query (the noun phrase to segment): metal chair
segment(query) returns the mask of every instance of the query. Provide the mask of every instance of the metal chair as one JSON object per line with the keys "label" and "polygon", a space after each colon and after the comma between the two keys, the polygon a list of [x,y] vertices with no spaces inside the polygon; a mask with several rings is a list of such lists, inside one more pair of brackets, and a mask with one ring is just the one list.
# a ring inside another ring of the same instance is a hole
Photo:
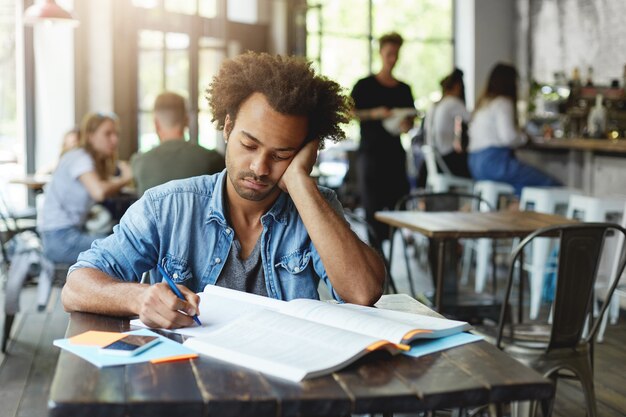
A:
{"label": "metal chair", "polygon": [[[459,210],[478,211],[491,211],[492,207],[487,201],[478,195],[451,191],[434,193],[421,191],[417,191],[408,194],[400,198],[394,207],[396,211],[401,210],[406,211],[410,210],[425,211],[455,211]],[[407,237],[401,233],[409,287],[414,297],[416,295],[413,283],[408,252],[409,243]],[[471,246],[468,240],[463,258],[463,268],[471,268]],[[390,239],[389,264],[393,258],[393,249],[394,235],[397,228],[390,227]],[[416,240],[422,236],[415,236]]]}
{"label": "metal chair", "polygon": [[421,149],[424,157],[424,162],[426,166],[427,176],[426,183],[431,192],[445,192],[454,190],[464,192],[472,192],[474,183],[472,179],[453,175],[443,160],[443,159],[434,147],[430,145],[422,145]]}
{"label": "metal chair", "polygon": [[377,251],[384,261],[386,270],[385,285],[385,292],[387,292],[387,287],[391,286],[392,290],[397,293],[397,290],[395,284],[392,279],[390,273],[390,266],[389,261],[379,247],[368,240],[372,238],[375,242],[379,242],[378,238],[374,229],[364,217],[357,214],[350,210],[346,209],[344,211],[344,217],[353,225],[360,226],[361,230],[353,230],[361,240]]}
{"label": "metal chair", "polygon": [[5,290],[4,305],[5,320],[0,345],[0,350],[5,353],[16,314],[19,310],[19,302],[21,290],[29,277],[39,276],[37,292],[37,311],[43,311],[47,304],[51,291],[51,287],[57,276],[66,275],[69,265],[63,264],[56,264],[47,259],[43,254],[43,248],[39,237],[30,226],[22,228],[23,224],[18,221],[19,219],[12,216],[10,211],[2,199],[0,197],[0,269]]}
{"label": "metal chair", "polygon": [[[527,236],[513,251],[504,298],[497,331],[496,346],[555,382],[560,378],[574,378],[582,382],[588,417],[597,417],[593,377],[593,341],[618,281],[614,279],[605,297],[599,315],[593,318],[594,287],[604,243],[609,235],[626,236],[626,229],[616,224],[606,223],[583,223],[542,228]],[[546,315],[544,322],[525,323],[523,311],[523,280],[519,277],[525,275],[523,257],[525,251],[535,239],[556,236],[559,242],[559,252],[555,299],[550,314]],[[516,280],[521,286],[518,292],[517,321],[512,316],[510,302],[513,286]],[[621,275],[626,263],[626,253],[622,250],[617,274]],[[542,404],[543,415],[551,415],[553,405],[553,401]],[[536,412],[537,404],[532,404],[531,415]]]}

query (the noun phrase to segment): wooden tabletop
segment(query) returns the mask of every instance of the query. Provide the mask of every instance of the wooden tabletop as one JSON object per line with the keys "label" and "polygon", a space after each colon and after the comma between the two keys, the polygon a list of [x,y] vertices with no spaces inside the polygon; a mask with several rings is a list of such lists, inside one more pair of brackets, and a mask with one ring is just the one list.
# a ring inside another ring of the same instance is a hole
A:
{"label": "wooden tabletop", "polygon": [[[551,382],[484,341],[480,341],[416,359],[402,355],[391,357],[369,358],[332,375],[297,383],[267,377],[262,374],[206,357],[188,361],[158,364],[145,363],[99,369],[77,356],[65,351],[61,352],[51,388],[49,406],[49,416],[89,415],[128,416],[140,415],[197,417],[202,416],[288,416],[306,415],[329,416],[353,413],[398,412],[464,407],[489,403],[502,403],[518,400],[553,398],[554,388]],[[70,337],[88,330],[129,331],[129,320],[82,313],[72,313],[66,337]]]}
{"label": "wooden tabletop", "polygon": [[554,139],[535,141],[529,144],[530,148],[551,149],[566,149],[586,151],[594,151],[614,153],[626,153],[626,140],[622,139],[615,140],[603,139],[577,138],[552,138]]}
{"label": "wooden tabletop", "polygon": [[553,225],[577,223],[578,221],[561,216],[528,211],[465,212],[431,212],[409,211],[381,211],[374,214],[377,220],[395,227],[407,228],[420,233],[430,238],[438,239],[477,238],[481,237],[494,238],[523,237],[540,228]]}
{"label": "wooden tabletop", "polygon": [[45,174],[47,175],[37,174],[29,174],[24,176],[18,177],[14,177],[9,180],[10,183],[26,185],[29,188],[35,190],[41,190],[46,184],[50,182],[52,176]]}

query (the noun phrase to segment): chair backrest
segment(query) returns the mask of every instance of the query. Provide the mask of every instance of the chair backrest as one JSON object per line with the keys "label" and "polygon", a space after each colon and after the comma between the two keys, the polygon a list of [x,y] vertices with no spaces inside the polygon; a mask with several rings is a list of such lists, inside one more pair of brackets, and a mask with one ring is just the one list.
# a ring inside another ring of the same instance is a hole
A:
{"label": "chair backrest", "polygon": [[384,261],[386,269],[386,286],[391,279],[389,275],[390,267],[390,263],[388,259],[379,247],[368,239],[372,239],[376,242],[380,242],[375,230],[369,222],[362,216],[360,216],[350,210],[344,209],[344,217],[353,225],[359,226],[361,230],[353,230],[359,238],[377,251]]}
{"label": "chair backrest", "polygon": [[440,156],[438,152],[433,146],[429,145],[422,145],[421,149],[424,156],[427,172],[429,176],[434,176],[440,174],[440,172],[447,174],[451,174],[451,172],[443,160]]}
{"label": "chair backrest", "polygon": [[372,247],[372,242],[369,242],[369,238],[371,237],[378,240],[375,229],[370,225],[364,217],[359,215],[348,209],[344,209],[344,216],[348,222],[359,227],[361,230],[353,230],[357,235],[360,239]]}
{"label": "chair backrest", "polygon": [[476,211],[480,210],[485,211],[492,211],[493,207],[483,198],[480,195],[474,194],[450,191],[446,192],[435,192],[417,191],[408,194],[400,198],[395,205],[395,210],[441,211],[450,211],[465,210]]}
{"label": "chair backrest", "polygon": [[[558,237],[559,252],[555,300],[553,306],[549,340],[545,347],[546,351],[561,348],[575,347],[581,340],[586,343],[592,341],[610,301],[618,280],[614,280],[606,295],[599,315],[594,319],[591,314],[595,283],[604,242],[608,235],[614,233],[626,236],[626,229],[616,224],[608,223],[582,223],[547,227],[537,230],[525,238],[513,251],[511,261],[506,289],[501,312],[496,345],[501,346],[507,312],[515,275],[522,263],[521,258],[525,248],[536,238]],[[619,252],[620,265],[616,273],[621,275],[626,263],[625,251]],[[591,329],[582,340],[583,332],[588,319]]]}

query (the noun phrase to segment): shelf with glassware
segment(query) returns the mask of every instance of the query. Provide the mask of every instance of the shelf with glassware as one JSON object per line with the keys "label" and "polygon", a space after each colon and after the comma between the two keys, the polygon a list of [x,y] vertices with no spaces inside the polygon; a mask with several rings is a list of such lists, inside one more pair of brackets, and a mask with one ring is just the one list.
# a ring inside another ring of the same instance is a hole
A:
{"label": "shelf with glassware", "polygon": [[599,146],[599,150],[611,152],[616,149],[621,149],[621,145],[616,146],[602,143],[607,139],[611,141],[619,141],[626,138],[626,95],[623,89],[614,82],[612,86],[582,86],[573,84],[565,85],[542,85],[533,83],[527,128],[530,135],[537,138],[543,138],[543,142],[548,142],[552,139],[596,139],[601,142],[594,141],[588,144],[579,144],[574,146],[592,147]]}

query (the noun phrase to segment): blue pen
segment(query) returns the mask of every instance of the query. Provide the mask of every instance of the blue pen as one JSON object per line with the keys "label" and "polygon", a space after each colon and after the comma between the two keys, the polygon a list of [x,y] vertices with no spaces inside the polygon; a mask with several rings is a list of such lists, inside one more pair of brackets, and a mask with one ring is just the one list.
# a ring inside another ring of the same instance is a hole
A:
{"label": "blue pen", "polygon": [[[172,279],[165,270],[160,264],[157,264],[157,267],[160,272],[172,291],[174,292],[177,297],[183,300],[186,300],[180,291],[174,283]],[[197,315],[193,315],[195,316],[192,316],[193,320],[199,325],[202,326],[202,324],[199,319]]]}

